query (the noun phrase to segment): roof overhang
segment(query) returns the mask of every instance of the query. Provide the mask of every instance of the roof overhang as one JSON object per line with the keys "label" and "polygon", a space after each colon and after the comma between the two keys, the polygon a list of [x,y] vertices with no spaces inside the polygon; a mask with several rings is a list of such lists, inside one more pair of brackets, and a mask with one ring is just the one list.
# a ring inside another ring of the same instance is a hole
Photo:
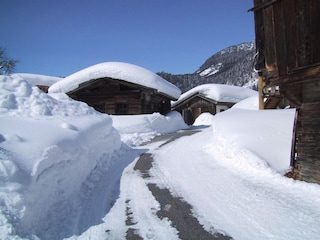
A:
{"label": "roof overhang", "polygon": [[178,101],[172,104],[172,108],[173,110],[178,108],[182,106],[193,99],[197,97],[207,101],[208,102],[212,103],[213,104],[218,104],[219,102],[213,99],[207,97],[203,94],[199,92],[197,92],[193,94],[181,101],[180,102]]}
{"label": "roof overhang", "polygon": [[112,82],[117,83],[120,85],[128,86],[129,87],[138,89],[142,91],[147,92],[151,94],[155,94],[163,96],[166,98],[167,98],[172,101],[178,99],[176,99],[171,96],[165,94],[161,92],[157,91],[157,89],[151,88],[138,84],[119,79],[116,79],[108,77],[103,77],[105,78],[92,79],[82,83],[76,88],[68,92],[67,91],[67,95],[73,95],[80,91],[90,87],[93,85],[96,87],[102,85],[107,82],[112,83]]}

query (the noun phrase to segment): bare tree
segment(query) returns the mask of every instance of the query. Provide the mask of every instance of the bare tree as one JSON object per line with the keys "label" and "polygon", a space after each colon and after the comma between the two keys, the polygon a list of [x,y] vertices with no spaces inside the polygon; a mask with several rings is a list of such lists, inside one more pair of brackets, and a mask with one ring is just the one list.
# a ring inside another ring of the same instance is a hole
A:
{"label": "bare tree", "polygon": [[19,61],[7,57],[5,48],[0,47],[0,74],[9,74],[13,72],[15,68],[16,64]]}

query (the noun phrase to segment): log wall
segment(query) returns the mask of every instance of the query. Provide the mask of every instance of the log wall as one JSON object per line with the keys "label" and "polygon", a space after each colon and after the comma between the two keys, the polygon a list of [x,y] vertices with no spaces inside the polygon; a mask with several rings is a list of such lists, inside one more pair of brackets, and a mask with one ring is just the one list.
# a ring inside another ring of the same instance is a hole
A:
{"label": "log wall", "polygon": [[295,132],[295,151],[293,162],[293,176],[298,179],[310,182],[320,183],[320,69],[320,0],[254,0],[254,8],[250,9],[254,11],[256,38],[256,45],[258,56],[256,67],[260,72],[264,80],[265,88],[273,86],[279,86],[281,96],[289,100],[290,104],[298,109],[298,117]]}
{"label": "log wall", "polygon": [[235,104],[233,103],[223,103],[215,102],[214,100],[210,100],[205,98],[198,95],[195,95],[187,99],[182,103],[181,102],[178,106],[174,106],[172,109],[181,113],[183,117],[185,122],[190,125],[194,123],[195,119],[202,113],[208,112],[214,115],[217,113],[217,105],[225,106],[229,108],[233,105]]}
{"label": "log wall", "polygon": [[89,105],[93,107],[98,111],[109,114],[143,114],[157,112],[164,114],[168,113],[171,109],[170,103],[170,99],[167,97],[158,93],[153,89],[148,88],[119,80],[113,79],[100,79],[89,82],[86,82],[73,92],[67,93],[70,97],[76,100],[85,102]]}

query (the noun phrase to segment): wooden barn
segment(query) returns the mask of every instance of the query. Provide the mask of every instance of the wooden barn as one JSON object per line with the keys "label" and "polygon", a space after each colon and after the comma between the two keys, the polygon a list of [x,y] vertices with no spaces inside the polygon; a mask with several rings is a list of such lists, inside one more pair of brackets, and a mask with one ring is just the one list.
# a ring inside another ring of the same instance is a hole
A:
{"label": "wooden barn", "polygon": [[177,102],[172,105],[172,110],[180,112],[184,120],[188,125],[192,125],[197,117],[202,113],[206,112],[210,113],[214,115],[217,113],[221,112],[231,107],[235,103],[225,102],[219,102],[204,95],[203,94],[198,92],[199,93],[195,93],[182,101]]}
{"label": "wooden barn", "polygon": [[85,102],[90,106],[94,107],[99,112],[110,114],[119,114],[123,115],[130,114],[144,114],[156,112],[163,114],[168,113],[171,109],[171,101],[177,99],[180,95],[180,89],[165,80],[159,76],[145,69],[138,66],[126,63],[112,62],[108,62],[95,65],[71,75],[53,85],[49,88],[49,92],[64,92],[73,99]]}
{"label": "wooden barn", "polygon": [[311,182],[320,183],[320,13],[320,0],[254,0],[254,7],[249,10],[254,11],[257,57],[256,68],[259,72],[261,94],[262,98],[267,98],[267,101],[261,103],[261,108],[269,108],[276,107],[282,98],[287,101],[297,109],[297,115],[295,131],[293,142],[292,160],[293,170],[290,175],[297,179]]}
{"label": "wooden barn", "polygon": [[256,92],[250,89],[243,88],[239,87],[219,84],[205,84],[196,87],[182,94],[178,100],[172,103],[172,110],[180,112],[185,122],[190,125],[194,123],[195,119],[202,113],[206,112],[210,113],[214,115],[227,109],[231,107],[236,103],[246,98],[251,96],[256,95]]}

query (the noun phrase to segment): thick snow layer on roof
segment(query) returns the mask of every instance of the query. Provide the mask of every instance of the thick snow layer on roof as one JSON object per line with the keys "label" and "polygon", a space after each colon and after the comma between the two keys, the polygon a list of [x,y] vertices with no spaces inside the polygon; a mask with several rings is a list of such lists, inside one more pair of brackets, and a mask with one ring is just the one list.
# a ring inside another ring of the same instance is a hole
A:
{"label": "thick snow layer on roof", "polygon": [[174,99],[178,99],[181,93],[180,89],[174,85],[162,78],[156,74],[146,69],[132,64],[120,62],[105,62],[87,68],[79,71],[65,78],[57,83],[53,85],[49,88],[49,92],[53,93],[56,92],[62,92],[67,93],[77,88],[80,84],[90,80],[102,78],[107,77],[121,80],[133,83],[154,89],[155,89],[159,92],[169,96]]}
{"label": "thick snow layer on roof", "polygon": [[242,100],[255,95],[257,94],[257,92],[253,90],[246,88],[235,86],[220,84],[203,84],[205,85],[200,85],[182,94],[179,99],[171,104],[174,106],[178,104],[193,95],[198,93],[210,99],[220,102],[227,102],[236,103]]}
{"label": "thick snow layer on roof", "polygon": [[32,85],[41,85],[50,86],[59,81],[63,79],[63,78],[51,76],[37,74],[23,73],[18,73],[10,75],[15,78],[18,77],[19,77],[25,80]]}

